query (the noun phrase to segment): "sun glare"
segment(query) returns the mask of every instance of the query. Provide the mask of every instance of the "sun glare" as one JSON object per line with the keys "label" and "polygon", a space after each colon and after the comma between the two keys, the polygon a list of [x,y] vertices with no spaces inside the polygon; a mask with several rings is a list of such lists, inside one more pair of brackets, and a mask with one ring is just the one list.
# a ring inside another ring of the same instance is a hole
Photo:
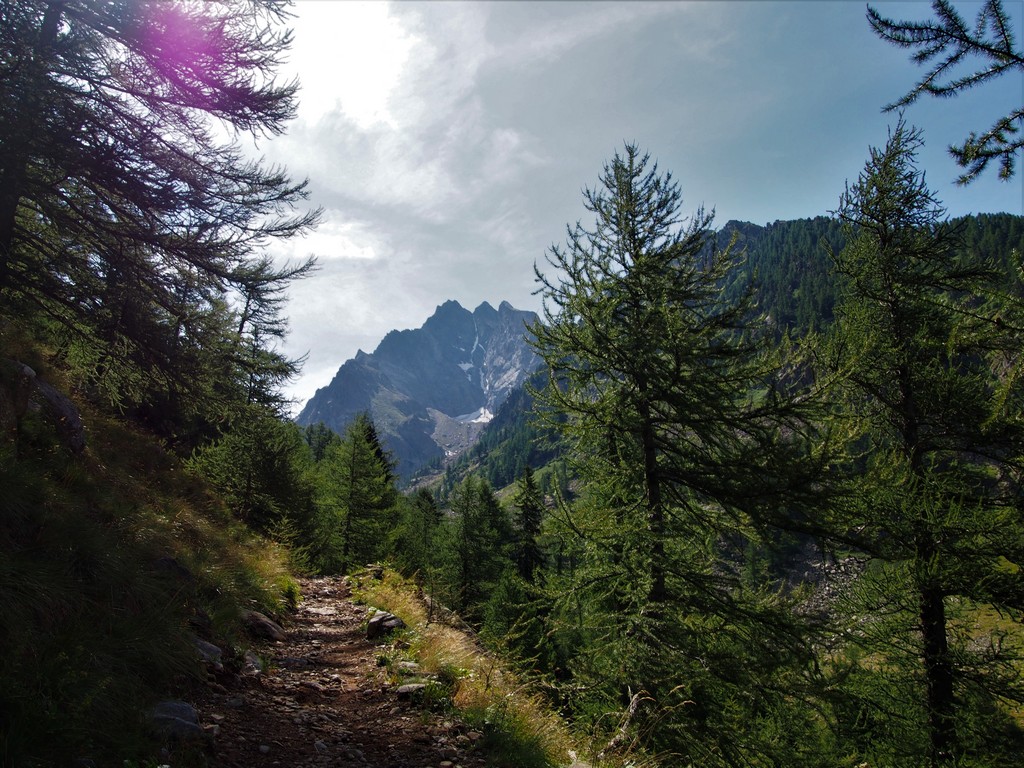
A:
{"label": "sun glare", "polygon": [[295,38],[289,67],[299,78],[303,88],[300,93],[299,118],[314,124],[333,110],[340,110],[361,129],[367,129],[377,123],[394,124],[394,117],[388,109],[389,97],[402,75],[414,40],[390,14],[389,4],[380,2],[343,2],[335,3],[309,1],[296,3],[294,24]]}

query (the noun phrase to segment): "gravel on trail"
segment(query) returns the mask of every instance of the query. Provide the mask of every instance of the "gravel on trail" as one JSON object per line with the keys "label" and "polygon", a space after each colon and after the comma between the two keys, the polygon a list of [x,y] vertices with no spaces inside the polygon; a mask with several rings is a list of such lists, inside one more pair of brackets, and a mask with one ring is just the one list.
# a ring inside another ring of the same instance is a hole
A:
{"label": "gravel on trail", "polygon": [[195,705],[208,738],[208,764],[213,768],[348,766],[367,768],[480,768],[486,762],[479,750],[482,735],[458,721],[453,713],[428,711],[413,698],[398,695],[403,681],[395,682],[378,663],[387,641],[366,639],[367,608],[353,603],[347,582],[342,578],[302,579],[302,602],[286,624],[285,640],[256,640],[240,672],[214,675],[214,681],[200,692]]}

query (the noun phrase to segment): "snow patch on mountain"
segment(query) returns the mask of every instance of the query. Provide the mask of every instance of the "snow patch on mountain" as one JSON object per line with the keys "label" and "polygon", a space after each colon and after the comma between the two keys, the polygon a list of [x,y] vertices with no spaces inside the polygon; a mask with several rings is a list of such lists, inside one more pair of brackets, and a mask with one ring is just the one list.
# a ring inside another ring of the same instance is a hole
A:
{"label": "snow patch on mountain", "polygon": [[485,424],[489,422],[494,418],[494,414],[485,406],[473,412],[455,417],[455,420],[461,423],[470,423]]}

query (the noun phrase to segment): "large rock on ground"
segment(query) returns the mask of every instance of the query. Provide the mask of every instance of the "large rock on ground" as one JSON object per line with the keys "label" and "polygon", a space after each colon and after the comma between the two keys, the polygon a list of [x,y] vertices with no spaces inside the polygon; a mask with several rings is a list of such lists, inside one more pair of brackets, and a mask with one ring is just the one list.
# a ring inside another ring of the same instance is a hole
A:
{"label": "large rock on ground", "polygon": [[86,442],[84,425],[77,409],[70,399],[47,382],[37,380],[33,400],[53,422],[64,446],[74,454],[79,454],[86,448]]}
{"label": "large rock on ground", "polygon": [[201,743],[206,739],[206,735],[199,723],[198,713],[188,702],[169,700],[158,703],[149,711],[150,721],[155,731],[162,737],[168,740],[184,744]]}
{"label": "large rock on ground", "polygon": [[50,384],[40,379],[32,368],[18,361],[0,358],[0,435],[13,443],[16,439],[18,426],[24,416],[31,411],[42,412],[53,425],[63,445],[76,455],[82,452],[86,446],[85,428],[77,408],[69,398]]}
{"label": "large rock on ground", "polygon": [[404,621],[398,617],[390,613],[382,611],[376,611],[369,620],[367,625],[366,634],[367,639],[373,640],[384,636],[398,629],[404,628],[406,625]]}
{"label": "large rock on ground", "polygon": [[28,409],[30,395],[34,388],[36,376],[34,369],[18,361],[7,359],[0,359],[0,435],[11,440],[15,438],[18,425]]}
{"label": "large rock on ground", "polygon": [[287,634],[283,628],[277,623],[268,617],[261,613],[256,611],[245,611],[242,615],[243,622],[250,633],[256,637],[281,642],[287,640]]}

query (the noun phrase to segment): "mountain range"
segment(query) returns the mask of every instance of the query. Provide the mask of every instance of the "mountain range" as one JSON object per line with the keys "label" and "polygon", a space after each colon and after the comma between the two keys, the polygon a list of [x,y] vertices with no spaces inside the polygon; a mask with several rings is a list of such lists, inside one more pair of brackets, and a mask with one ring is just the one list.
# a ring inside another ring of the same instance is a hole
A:
{"label": "mountain range", "polygon": [[[470,313],[453,300],[440,305],[420,329],[389,332],[372,354],[361,352],[343,364],[329,386],[319,389],[296,419],[301,426],[321,422],[341,434],[357,412],[369,411],[384,442],[398,463],[398,474],[407,480],[425,467],[447,464],[453,480],[473,467],[498,488],[512,482],[524,466],[545,462],[558,452],[550,437],[529,426],[526,416],[532,399],[519,388],[541,363],[527,342],[527,326],[538,318],[503,301],[497,310],[485,302]],[[836,253],[842,249],[847,235],[840,222],[825,216],[778,222],[763,226],[731,220],[716,233],[719,248],[736,238],[733,247],[746,253],[746,263],[722,289],[727,299],[753,281],[756,285],[757,306],[779,330],[797,336],[829,326],[841,286],[832,273],[825,243]],[[1006,268],[1008,281],[1018,280],[1011,253],[1024,251],[1024,217],[1007,214],[981,214],[953,220],[966,250],[979,251]]]}
{"label": "mountain range", "polygon": [[295,420],[302,426],[322,423],[342,435],[355,414],[368,411],[387,450],[391,452],[399,476],[408,479],[420,469],[461,453],[475,441],[476,437],[514,388],[518,387],[539,366],[539,359],[528,344],[528,325],[538,320],[536,313],[515,308],[505,301],[496,309],[485,301],[471,312],[455,301],[446,301],[417,329],[390,331],[371,354],[360,350],[355,357],[343,363],[329,385],[317,390]]}

